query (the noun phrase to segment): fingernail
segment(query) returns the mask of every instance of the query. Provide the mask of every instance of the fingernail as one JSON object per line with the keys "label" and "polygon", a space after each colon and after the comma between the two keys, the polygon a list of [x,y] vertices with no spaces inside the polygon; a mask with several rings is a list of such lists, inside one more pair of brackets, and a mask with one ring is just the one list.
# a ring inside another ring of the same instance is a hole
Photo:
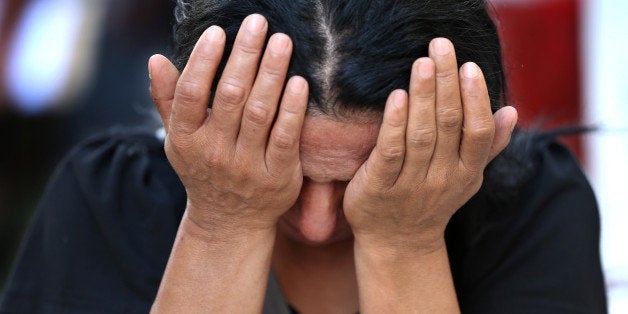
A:
{"label": "fingernail", "polygon": [[463,69],[463,73],[466,78],[476,78],[479,74],[480,69],[479,68],[475,63],[470,62],[465,64]]}
{"label": "fingernail", "polygon": [[269,47],[274,53],[279,54],[284,54],[288,48],[289,46],[289,39],[286,35],[282,34],[276,34],[271,38],[271,42],[269,43]]}
{"label": "fingernail", "polygon": [[418,71],[419,77],[424,78],[422,79],[431,78],[434,74],[434,68],[431,61],[427,58],[423,58],[419,60],[418,65]]}
{"label": "fingernail", "polygon": [[395,90],[394,92],[393,90],[392,101],[392,102],[395,108],[401,109],[404,107],[405,103],[405,93],[401,90]]}
{"label": "fingernail", "polygon": [[266,21],[264,17],[258,14],[253,14],[248,17],[246,23],[247,30],[253,33],[258,33],[263,30],[266,24]]}
{"label": "fingernail", "polygon": [[515,117],[511,123],[509,127],[510,129],[511,134],[515,129],[517,125],[518,120],[518,116],[517,111],[514,107],[510,106],[506,106],[511,108],[507,108],[507,109],[513,111],[514,111],[514,115]]}
{"label": "fingernail", "polygon": [[300,77],[293,77],[290,82],[290,91],[294,94],[301,94],[304,92],[305,88],[305,79],[304,79]]}
{"label": "fingernail", "polygon": [[208,28],[206,32],[206,39],[209,41],[214,42],[218,40],[222,34],[220,27],[213,25]]}
{"label": "fingernail", "polygon": [[434,39],[433,44],[434,42],[433,48],[434,46],[434,52],[439,55],[443,56],[449,54],[452,49],[449,40],[442,38],[436,38],[438,39]]}

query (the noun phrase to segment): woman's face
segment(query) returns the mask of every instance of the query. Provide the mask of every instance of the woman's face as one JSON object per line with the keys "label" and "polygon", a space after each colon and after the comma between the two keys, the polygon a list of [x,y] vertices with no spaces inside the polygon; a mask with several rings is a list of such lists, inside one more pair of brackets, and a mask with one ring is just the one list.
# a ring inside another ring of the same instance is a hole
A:
{"label": "woman's face", "polygon": [[281,217],[277,229],[293,240],[311,245],[322,245],[351,238],[353,233],[344,217],[342,206],[345,188],[359,168],[366,160],[375,145],[379,129],[381,116],[373,114],[346,121],[340,121],[324,116],[307,116],[302,130],[301,141],[301,158],[304,180],[299,198],[293,207]]}

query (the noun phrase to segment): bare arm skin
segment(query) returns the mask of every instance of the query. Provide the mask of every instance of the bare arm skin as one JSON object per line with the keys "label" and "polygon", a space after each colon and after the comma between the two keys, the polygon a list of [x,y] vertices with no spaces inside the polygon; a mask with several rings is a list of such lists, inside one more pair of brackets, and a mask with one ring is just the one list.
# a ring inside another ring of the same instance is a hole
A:
{"label": "bare arm skin", "polygon": [[505,107],[493,115],[484,78],[478,66],[468,62],[458,72],[453,44],[445,39],[435,39],[430,45],[430,58],[422,58],[414,62],[409,93],[401,90],[394,91],[389,97],[377,143],[370,157],[358,171],[347,188],[344,200],[344,210],[355,236],[355,259],[359,290],[361,311],[365,313],[455,313],[459,311],[444,239],[444,231],[452,215],[480,189],[486,164],[507,146],[517,118],[513,107]]}
{"label": "bare arm skin", "polygon": [[[299,156],[299,140],[308,98],[307,82],[299,77],[290,78],[284,93],[283,88],[293,44],[285,34],[274,34],[262,56],[267,28],[267,21],[261,15],[252,15],[245,19],[224,72],[219,81],[211,113],[207,109],[211,86],[224,49],[225,33],[218,27],[210,27],[200,38],[183,73],[179,76],[173,65],[162,56],[154,56],[149,63],[151,78],[151,93],[162,118],[167,132],[165,147],[167,157],[185,186],[188,199],[187,206],[152,312],[207,312],[216,313],[261,312],[273,245],[277,220],[297,199],[303,181]],[[277,111],[277,121],[272,124]]]}

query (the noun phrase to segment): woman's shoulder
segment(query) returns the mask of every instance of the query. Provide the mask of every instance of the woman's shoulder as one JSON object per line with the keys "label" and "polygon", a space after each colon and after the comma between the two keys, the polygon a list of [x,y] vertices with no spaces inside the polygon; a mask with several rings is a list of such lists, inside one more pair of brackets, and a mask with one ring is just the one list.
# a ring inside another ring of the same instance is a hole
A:
{"label": "woman's shoulder", "polygon": [[155,229],[150,232],[165,228],[171,233],[175,230],[185,207],[185,189],[166,158],[163,147],[163,137],[160,132],[141,128],[114,128],[90,137],[78,144],[61,163],[51,181],[40,205],[40,210],[46,210],[48,204],[63,204],[68,199],[80,195],[82,205],[72,202],[75,211],[87,212],[91,218],[106,227],[103,231],[124,233],[138,230],[138,226]]}
{"label": "woman's shoulder", "polygon": [[556,133],[550,132],[518,132],[514,134],[510,144],[505,151],[496,158],[487,168],[485,172],[485,182],[478,196],[489,199],[495,206],[513,209],[524,204],[547,197],[557,196],[569,191],[577,191],[580,199],[588,199],[587,206],[596,208],[594,194],[581,166],[571,151],[557,139]]}
{"label": "woman's shoulder", "polygon": [[[558,311],[586,308],[592,313],[602,312],[605,307],[604,286],[599,253],[599,215],[595,195],[581,167],[570,150],[560,143],[552,133],[519,133],[514,136],[509,148],[492,163],[485,173],[485,182],[479,193],[458,212],[448,227],[447,237],[453,271],[462,304],[483,313],[498,308],[516,308],[524,312],[535,312],[550,308]],[[544,295],[551,304],[531,302],[527,303],[513,297],[521,294]],[[502,300],[497,303],[480,300]]]}
{"label": "woman's shoulder", "polygon": [[[478,236],[491,225],[508,225],[503,222],[514,220],[524,223],[542,216],[551,215],[556,217],[585,220],[595,226],[598,220],[598,211],[596,199],[588,180],[574,154],[551,133],[525,132],[514,133],[511,143],[504,152],[496,157],[486,169],[484,182],[480,190],[457,214],[459,220],[465,220],[466,227],[477,229],[473,232]],[[541,223],[550,223],[550,221],[537,221]],[[506,226],[511,231],[513,226]]]}
{"label": "woman's shoulder", "polygon": [[50,311],[61,312],[75,308],[97,309],[115,312],[147,311],[156,293],[181,216],[185,208],[185,190],[168,162],[163,151],[163,142],[152,130],[116,128],[90,137],[79,144],[64,158],[49,181],[19,255],[0,310],[24,309],[28,312]]}
{"label": "woman's shoulder", "polygon": [[[148,128],[132,128],[114,127],[91,135],[81,141],[71,149],[62,161],[61,165],[68,163],[80,165],[86,165],[92,162],[105,159],[115,163],[132,161],[134,157],[142,157],[146,156],[156,161],[165,160],[165,156],[163,153],[163,137],[160,133],[160,130],[152,130]],[[113,159],[110,157],[118,157]]]}
{"label": "woman's shoulder", "polygon": [[67,171],[74,176],[85,193],[96,196],[107,196],[116,188],[132,189],[128,192],[135,192],[135,197],[142,196],[141,191],[148,189],[159,188],[162,184],[175,188],[181,184],[167,161],[163,148],[163,138],[158,129],[157,131],[141,128],[114,128],[91,136],[81,142],[72,149],[62,161],[56,171],[55,176]]}

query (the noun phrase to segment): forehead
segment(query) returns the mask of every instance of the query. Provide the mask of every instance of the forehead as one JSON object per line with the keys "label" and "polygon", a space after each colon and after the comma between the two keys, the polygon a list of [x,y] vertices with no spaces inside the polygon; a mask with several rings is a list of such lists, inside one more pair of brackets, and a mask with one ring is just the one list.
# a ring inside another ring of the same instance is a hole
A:
{"label": "forehead", "polygon": [[326,116],[315,116],[307,115],[302,131],[300,151],[304,176],[318,182],[341,181],[349,181],[361,165],[367,158],[375,145],[380,124],[379,119],[375,116],[369,119],[344,120],[340,121]]}

